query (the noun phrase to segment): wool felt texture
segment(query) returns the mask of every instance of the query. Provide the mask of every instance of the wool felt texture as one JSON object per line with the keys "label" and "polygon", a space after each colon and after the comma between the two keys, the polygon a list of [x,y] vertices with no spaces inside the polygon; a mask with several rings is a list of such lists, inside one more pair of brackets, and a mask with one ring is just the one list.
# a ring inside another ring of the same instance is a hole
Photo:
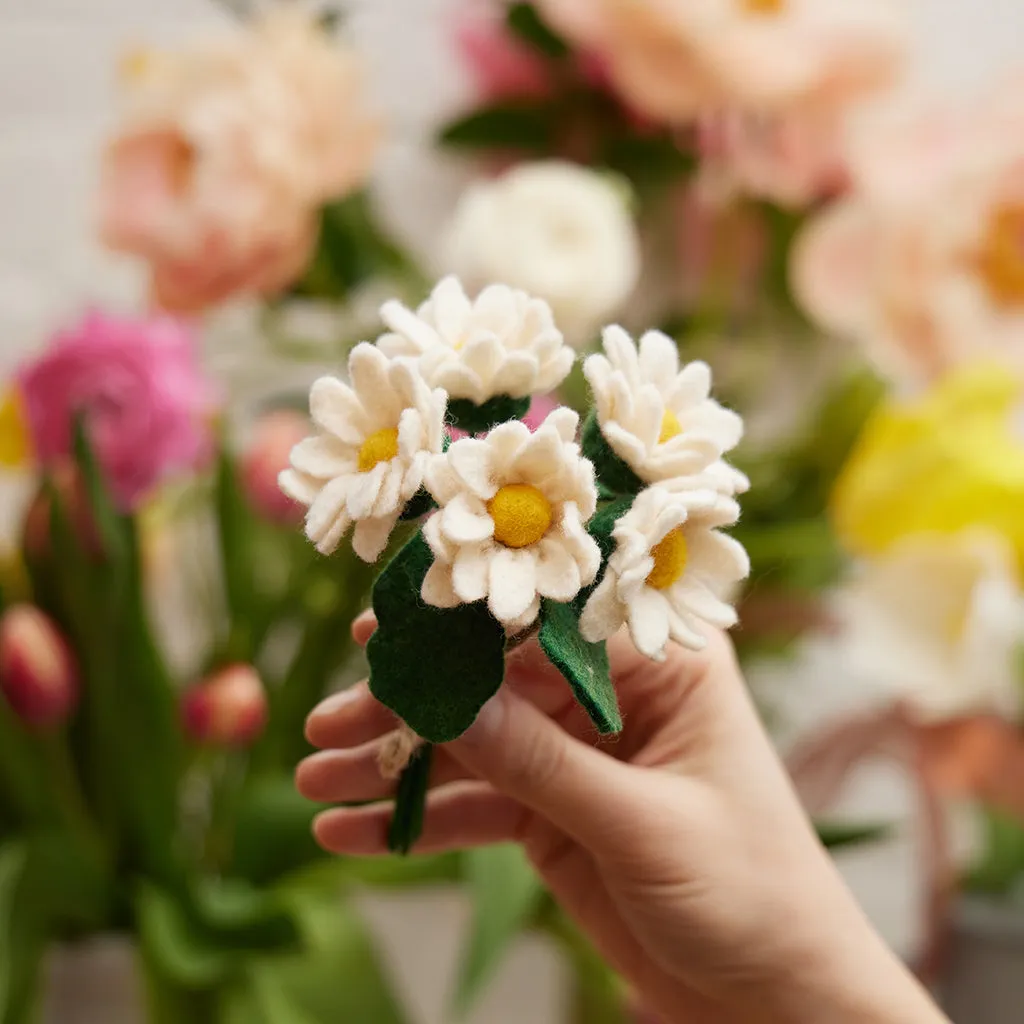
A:
{"label": "wool felt texture", "polygon": [[591,410],[585,421],[582,434],[582,452],[594,465],[600,489],[604,495],[637,495],[646,485],[623,459],[616,454],[603,436],[595,410]]}
{"label": "wool felt texture", "polygon": [[577,700],[586,711],[601,734],[614,734],[622,730],[622,719],[611,677],[605,642],[588,643],[579,632],[578,615],[573,606],[544,600],[541,607],[541,627],[538,639],[544,652],[569,683]]}
{"label": "wool felt texture", "polygon": [[601,507],[587,525],[587,532],[596,542],[601,552],[601,565],[592,584],[582,589],[573,602],[573,606],[578,615],[581,612],[590,596],[603,579],[610,558],[615,549],[616,544],[612,535],[616,522],[629,511],[635,499],[631,496],[626,496],[613,501]]}
{"label": "wool felt texture", "polygon": [[425,515],[437,506],[427,489],[421,488],[407,503],[400,516],[401,521],[409,521],[418,519]]}
{"label": "wool felt texture", "polygon": [[452,426],[469,434],[484,434],[500,423],[520,419],[526,414],[530,406],[530,397],[516,398],[506,395],[498,395],[479,405],[467,399],[453,399],[448,402],[447,419]]}
{"label": "wool felt texture", "polygon": [[402,855],[408,854],[422,833],[426,799],[433,756],[433,745],[425,744],[414,752],[410,761],[400,776],[395,798],[395,810],[387,832],[388,851]]}
{"label": "wool felt texture", "polygon": [[491,616],[483,602],[443,609],[425,605],[420,596],[423,581],[434,557],[419,531],[385,568],[373,587],[373,607],[379,623],[367,646],[371,692],[428,742],[443,743],[456,739],[471,725],[484,703],[495,693],[503,681],[505,638],[503,627]]}

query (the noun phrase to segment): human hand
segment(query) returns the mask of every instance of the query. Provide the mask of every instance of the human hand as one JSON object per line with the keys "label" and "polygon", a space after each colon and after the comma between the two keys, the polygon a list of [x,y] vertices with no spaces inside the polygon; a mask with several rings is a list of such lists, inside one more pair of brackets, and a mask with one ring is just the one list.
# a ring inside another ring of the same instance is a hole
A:
{"label": "human hand", "polygon": [[[815,837],[748,698],[728,640],[718,633],[702,655],[671,646],[665,663],[649,662],[622,633],[607,645],[626,728],[617,738],[598,738],[561,677],[533,642],[509,655],[506,683],[463,737],[436,750],[424,831],[416,850],[430,852],[508,841],[519,841],[556,899],[604,955],[667,1021],[889,1022],[907,1024],[943,1021],[942,1016],[868,925]],[[396,727],[396,718],[361,685],[328,699],[308,717],[307,736],[321,751],[300,764],[296,781],[307,798],[325,802],[385,800],[395,785],[382,778],[376,761],[380,738]],[[361,855],[385,854],[389,803],[326,810],[316,821],[316,838],[332,852]],[[355,623],[355,637],[364,644],[375,626],[371,615]]]}

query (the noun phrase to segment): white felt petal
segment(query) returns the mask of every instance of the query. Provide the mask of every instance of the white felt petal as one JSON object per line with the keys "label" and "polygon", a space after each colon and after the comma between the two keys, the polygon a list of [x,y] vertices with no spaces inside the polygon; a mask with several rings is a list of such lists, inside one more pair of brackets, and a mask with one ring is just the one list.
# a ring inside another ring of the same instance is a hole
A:
{"label": "white felt petal", "polygon": [[355,446],[361,445],[368,431],[368,420],[358,398],[349,386],[334,377],[323,377],[314,382],[310,392],[310,412],[313,422],[323,430],[347,444]]}
{"label": "white felt petal", "polygon": [[665,656],[664,650],[669,638],[669,610],[665,598],[652,588],[644,588],[631,601],[628,608],[628,618],[629,628],[635,645],[642,654],[656,661],[664,660]]}
{"label": "white felt petal", "polygon": [[429,300],[430,315],[437,327],[438,331],[448,344],[453,344],[456,339],[460,339],[470,317],[472,307],[470,301],[457,277],[449,276],[437,284]]}
{"label": "white felt petal", "polygon": [[424,449],[425,445],[425,432],[423,420],[418,410],[414,408],[406,408],[401,415],[398,427],[398,447],[400,457],[409,462],[416,453]]}
{"label": "white felt petal", "polygon": [[579,567],[582,586],[588,586],[595,578],[600,567],[601,553],[596,541],[584,530],[580,517],[579,510],[574,502],[566,502],[563,507],[563,512],[559,527],[560,533],[568,549],[575,559]]}
{"label": "white felt petal", "polygon": [[453,588],[463,602],[472,603],[486,599],[489,588],[489,575],[490,563],[487,555],[488,550],[484,545],[461,549],[456,555],[451,572]]}
{"label": "white felt petal", "polygon": [[662,392],[675,379],[679,371],[678,349],[675,342],[663,333],[658,331],[647,331],[640,340],[639,349],[639,361],[642,377],[648,382],[657,384]]}
{"label": "white felt petal", "polygon": [[658,444],[663,422],[664,406],[658,389],[653,385],[645,385],[638,391],[634,418],[630,425],[632,430],[642,443],[648,452]]}
{"label": "white felt petal", "polygon": [[603,346],[613,368],[624,375],[631,388],[637,388],[640,384],[639,363],[637,350],[629,334],[622,328],[616,325],[605,328],[602,337]]}
{"label": "white felt petal", "polygon": [[463,364],[482,382],[490,381],[500,365],[504,354],[499,340],[492,334],[485,334],[468,341],[460,353]]}
{"label": "white felt petal", "polygon": [[576,597],[581,587],[580,569],[575,559],[565,545],[551,536],[542,539],[537,546],[536,571],[536,591],[542,596],[558,602],[567,602]]}
{"label": "white felt petal", "polygon": [[603,355],[596,354],[588,357],[584,360],[583,367],[584,376],[590,387],[593,397],[599,420],[603,422],[610,418],[611,410],[610,382],[613,371],[607,359]]}
{"label": "white felt petal", "polygon": [[664,393],[671,407],[677,411],[692,407],[707,399],[711,389],[712,377],[710,367],[702,361],[695,361],[686,365]]}
{"label": "white felt petal", "polygon": [[433,384],[446,390],[452,399],[467,399],[479,404],[490,396],[485,393],[484,384],[477,375],[469,368],[454,360],[448,360],[439,365],[433,373],[431,379]]}
{"label": "white felt petal", "polygon": [[616,633],[625,620],[625,609],[616,596],[616,581],[613,573],[607,573],[601,583],[592,593],[585,606],[579,622],[581,632],[585,640],[592,643],[608,639]]}
{"label": "white felt petal", "polygon": [[428,516],[422,527],[423,535],[435,558],[448,562],[454,557],[455,550],[449,545],[442,532],[442,519],[440,514],[436,512]]}
{"label": "white felt petal", "polygon": [[726,534],[707,530],[696,532],[688,538],[688,547],[690,563],[690,571],[710,584],[717,590],[720,586],[738,581],[747,577],[750,571],[750,561],[746,551],[736,539]]}
{"label": "white felt petal", "polygon": [[447,454],[438,454],[428,460],[424,474],[424,482],[427,489],[438,504],[443,505],[450,501],[462,488],[461,481],[449,462]]}
{"label": "white felt petal", "polygon": [[326,534],[335,520],[344,513],[351,478],[338,478],[327,483],[322,489],[309,509],[306,518],[306,532],[310,540],[316,543]]}
{"label": "white felt petal", "polygon": [[322,555],[329,555],[334,552],[351,525],[351,519],[342,511],[328,524],[327,528],[315,537],[309,536],[315,544],[316,548]]}
{"label": "white felt petal", "polygon": [[669,590],[669,600],[677,610],[689,612],[715,626],[726,630],[736,624],[737,618],[735,610],[729,605],[716,596],[702,584],[694,580],[681,581]]}
{"label": "white felt petal", "polygon": [[678,643],[691,650],[698,651],[704,650],[707,645],[707,638],[700,629],[698,622],[689,615],[683,614],[674,609],[670,608],[668,613],[670,632],[673,639]]}
{"label": "white felt petal", "polygon": [[486,501],[494,497],[497,487],[491,465],[491,454],[487,441],[467,438],[459,440],[452,444],[447,453],[449,464],[463,483],[467,487],[479,498]]}
{"label": "white felt petal", "polygon": [[453,608],[462,603],[452,586],[450,566],[436,560],[430,567],[425,575],[421,589],[421,597],[425,603],[434,607],[445,608]]}
{"label": "white felt petal", "polygon": [[488,605],[492,614],[501,622],[506,623],[516,620],[524,614],[536,597],[536,578],[535,555],[530,549],[516,550],[497,546],[490,561],[489,574],[489,594]]}
{"label": "white felt petal", "polygon": [[323,483],[291,469],[280,472],[278,479],[278,484],[283,493],[294,500],[304,505],[310,505],[319,494]]}
{"label": "white felt petal", "polygon": [[[401,337],[402,341],[410,343],[413,350],[420,354],[441,343],[436,331],[431,325],[426,323],[415,313],[396,300],[391,300],[382,306],[380,312],[381,319],[387,327]],[[410,349],[406,346],[397,344],[398,339],[386,335],[379,340],[378,345],[389,355],[405,354]]]}
{"label": "white felt petal", "polygon": [[351,474],[356,468],[356,461],[351,450],[335,439],[325,435],[320,435],[304,439],[292,448],[290,461],[293,468],[303,474],[321,480],[326,480],[339,476]]}
{"label": "white felt petal", "polygon": [[402,495],[405,475],[405,470],[397,459],[389,464],[369,513],[371,517],[387,516],[399,513],[406,500]]}
{"label": "white felt petal", "polygon": [[562,440],[567,442],[575,440],[579,424],[579,416],[574,409],[564,406],[560,406],[551,412],[545,420],[543,427],[553,429]]}
{"label": "white felt petal", "polygon": [[535,596],[533,600],[523,614],[513,620],[508,620],[503,623],[506,632],[506,636],[514,636],[526,630],[535,622],[540,610],[540,600],[539,596]]}
{"label": "white felt petal", "polygon": [[534,394],[552,390],[560,385],[570,373],[575,361],[575,355],[573,351],[567,348],[561,348],[553,356],[539,359],[540,367],[531,390]]}
{"label": "white felt petal", "polygon": [[442,530],[447,540],[454,544],[472,544],[482,542],[492,537],[494,532],[494,523],[478,499],[472,499],[464,494],[458,494],[442,511]]}
{"label": "white felt petal", "polygon": [[349,356],[349,374],[354,388],[375,429],[397,423],[401,408],[389,380],[389,359],[372,344],[364,342],[355,346]]}
{"label": "white felt petal", "polygon": [[397,515],[365,519],[357,522],[354,530],[352,543],[353,549],[359,558],[368,563],[376,562],[384,550],[397,520]]}
{"label": "white felt petal", "polygon": [[643,476],[642,469],[646,460],[647,451],[642,443],[636,436],[625,429],[616,422],[612,421],[602,424],[602,432],[609,445],[617,455],[628,463],[639,475]]}
{"label": "white felt petal", "polygon": [[532,436],[528,428],[521,421],[509,421],[494,428],[487,436],[487,443],[491,450],[491,463],[493,475],[502,478],[506,476],[519,453],[529,442]]}
{"label": "white felt petal", "polygon": [[376,501],[385,477],[390,469],[390,462],[381,462],[374,466],[369,472],[357,474],[350,478],[350,484],[347,497],[347,512],[355,521],[369,516]]}
{"label": "white felt petal", "polygon": [[509,467],[509,471],[512,478],[535,484],[560,471],[562,461],[561,456],[564,443],[556,431],[544,426],[528,439]]}
{"label": "white felt petal", "polygon": [[[492,387],[495,394],[505,394],[514,397],[527,397],[536,387],[539,367],[536,358],[530,353],[514,351],[507,355],[493,381]],[[539,390],[548,390],[542,386]]]}

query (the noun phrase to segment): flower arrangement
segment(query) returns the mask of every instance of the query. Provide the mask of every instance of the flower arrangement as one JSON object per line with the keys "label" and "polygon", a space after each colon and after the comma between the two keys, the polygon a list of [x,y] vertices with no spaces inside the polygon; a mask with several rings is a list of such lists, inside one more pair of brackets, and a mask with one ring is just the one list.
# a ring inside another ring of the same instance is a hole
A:
{"label": "flower arrangement", "polygon": [[[398,1024],[405,1018],[349,893],[363,886],[459,882],[475,909],[453,1003],[465,1011],[518,931],[543,930],[573,965],[573,1019],[626,1021],[633,1002],[556,909],[517,850],[503,847],[438,858],[414,855],[434,746],[460,735],[502,683],[508,652],[530,641],[555,665],[600,734],[622,727],[603,645],[620,628],[652,660],[673,643],[699,649],[708,628],[730,628],[757,698],[789,749],[791,770],[830,847],[879,838],[885,827],[827,821],[838,788],[863,759],[880,754],[905,760],[924,807],[930,952],[940,950],[952,880],[1009,903],[1024,879],[1020,645],[1024,641],[1022,377],[1021,122],[1013,75],[980,97],[897,114],[884,100],[905,66],[908,37],[896,0],[635,0],[487,0],[460,9],[451,36],[473,92],[434,141],[473,172],[422,269],[381,225],[369,193],[390,118],[370,105],[363,64],[338,12],[229,0],[240,21],[229,33],[172,51],[134,50],[120,66],[121,118],[103,153],[98,196],[100,240],[145,271],[144,315],[89,311],[13,372],[0,405],[0,464],[31,484],[17,547],[0,562],[0,930],[20,940],[0,945],[0,1024],[34,1020],[49,947],[114,929],[135,941],[155,1021],[361,1020]],[[381,788],[396,795],[389,844],[408,858],[325,860],[309,835],[317,811],[291,785],[310,708],[368,668],[372,691],[402,722],[381,755]],[[985,833],[971,864],[954,865],[941,811],[954,800],[980,809]],[[378,621],[362,665],[349,623],[369,603]],[[829,697],[833,720],[811,713]]]}

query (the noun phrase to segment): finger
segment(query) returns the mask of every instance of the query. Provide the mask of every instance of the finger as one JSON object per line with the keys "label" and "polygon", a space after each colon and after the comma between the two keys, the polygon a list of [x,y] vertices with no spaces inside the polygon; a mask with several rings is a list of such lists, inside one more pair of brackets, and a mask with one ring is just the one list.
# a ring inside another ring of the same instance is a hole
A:
{"label": "finger", "polygon": [[396,716],[373,697],[365,681],[332,695],[319,704],[307,717],[305,731],[306,737],[313,746],[320,748],[333,748],[354,747],[373,740],[394,729],[398,721]]}
{"label": "finger", "polygon": [[[300,793],[309,800],[320,803],[335,803],[380,800],[393,796],[397,785],[396,780],[383,777],[379,763],[380,741],[374,741],[355,748],[325,750],[307,757],[299,765],[296,771],[296,785]],[[432,760],[430,782],[432,787],[470,778],[467,769],[442,750],[437,750]]]}
{"label": "finger", "polygon": [[[444,787],[428,795],[423,832],[415,847],[416,853],[432,853],[515,840],[524,820],[524,809],[513,800],[478,782],[463,782]],[[333,853],[366,856],[388,853],[387,833],[394,811],[393,804],[388,803],[359,807],[333,809],[320,814],[314,821],[314,833],[321,846]]]}
{"label": "finger", "polygon": [[351,628],[353,638],[358,645],[362,647],[366,644],[376,628],[377,622],[376,617],[372,609],[367,609],[358,616],[353,622]]}
{"label": "finger", "polygon": [[503,793],[535,811],[591,849],[618,850],[629,837],[624,833],[636,793],[630,791],[637,784],[622,765],[593,747],[576,739],[509,687],[504,687],[486,704],[469,730],[445,748],[471,771]]}

